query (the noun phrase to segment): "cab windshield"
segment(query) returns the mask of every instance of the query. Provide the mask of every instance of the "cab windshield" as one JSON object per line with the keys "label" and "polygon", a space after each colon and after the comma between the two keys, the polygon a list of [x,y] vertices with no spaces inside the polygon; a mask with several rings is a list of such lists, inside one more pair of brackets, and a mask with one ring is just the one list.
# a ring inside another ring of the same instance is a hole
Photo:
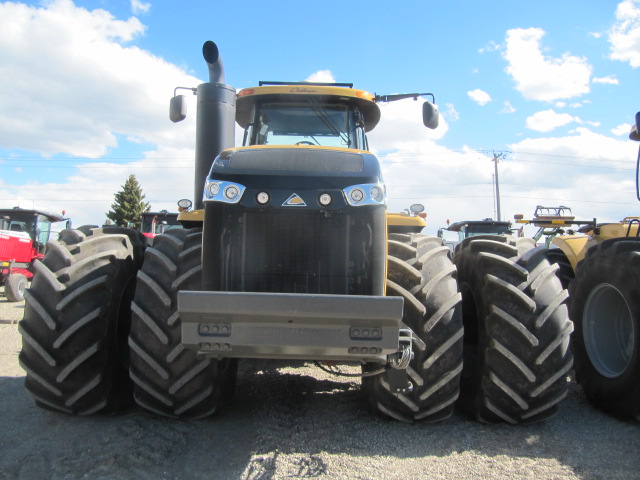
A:
{"label": "cab windshield", "polygon": [[493,235],[510,234],[511,232],[509,226],[505,225],[498,225],[483,224],[479,225],[468,225],[464,231],[465,237],[468,237],[484,235]]}
{"label": "cab windshield", "polygon": [[255,117],[256,121],[250,126],[249,139],[251,145],[311,145],[346,148],[358,148],[355,134],[356,130],[353,112],[348,105],[340,104],[322,104],[312,99],[298,103],[264,103],[258,106]]}

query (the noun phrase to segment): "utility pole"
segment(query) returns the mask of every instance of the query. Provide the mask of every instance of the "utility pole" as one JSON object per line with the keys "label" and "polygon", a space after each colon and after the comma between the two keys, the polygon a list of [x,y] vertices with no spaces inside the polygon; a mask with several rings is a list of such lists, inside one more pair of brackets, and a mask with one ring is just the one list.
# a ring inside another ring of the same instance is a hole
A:
{"label": "utility pole", "polygon": [[503,152],[497,153],[494,150],[492,161],[494,162],[495,180],[495,194],[496,200],[497,220],[501,222],[500,194],[499,189],[498,164],[499,161],[506,158],[506,156]]}

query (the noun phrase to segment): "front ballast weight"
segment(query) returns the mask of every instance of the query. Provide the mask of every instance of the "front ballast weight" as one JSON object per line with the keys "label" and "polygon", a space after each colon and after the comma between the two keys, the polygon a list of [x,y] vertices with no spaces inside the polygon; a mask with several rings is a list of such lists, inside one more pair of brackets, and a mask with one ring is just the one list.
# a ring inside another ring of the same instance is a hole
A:
{"label": "front ballast weight", "polygon": [[405,371],[412,357],[412,331],[402,327],[403,297],[294,294],[276,293],[180,291],[178,295],[178,308],[182,322],[182,343],[186,348],[196,351],[199,355],[220,358],[313,359],[317,361],[373,362],[382,365],[376,373],[389,372],[389,382],[397,393],[411,391],[411,386]]}

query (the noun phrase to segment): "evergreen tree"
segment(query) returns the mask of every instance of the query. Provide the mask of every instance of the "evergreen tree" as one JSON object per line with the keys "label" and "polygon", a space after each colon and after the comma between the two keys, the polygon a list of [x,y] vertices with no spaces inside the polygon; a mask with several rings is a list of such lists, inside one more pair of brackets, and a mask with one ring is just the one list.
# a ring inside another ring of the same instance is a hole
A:
{"label": "evergreen tree", "polygon": [[122,190],[115,194],[115,200],[106,216],[117,226],[132,226],[138,230],[140,226],[142,213],[150,210],[150,204],[144,201],[145,196],[142,192],[142,189],[135,176],[131,174],[123,186]]}

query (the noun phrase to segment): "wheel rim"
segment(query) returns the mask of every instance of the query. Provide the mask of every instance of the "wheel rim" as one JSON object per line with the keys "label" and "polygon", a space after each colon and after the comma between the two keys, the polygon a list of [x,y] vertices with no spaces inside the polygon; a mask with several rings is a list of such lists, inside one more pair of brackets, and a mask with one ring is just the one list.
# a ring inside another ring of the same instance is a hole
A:
{"label": "wheel rim", "polygon": [[602,375],[609,378],[619,377],[629,366],[634,347],[635,330],[630,309],[623,295],[617,288],[610,284],[600,284],[593,289],[588,296],[583,314],[583,336],[588,356],[595,369]]}

